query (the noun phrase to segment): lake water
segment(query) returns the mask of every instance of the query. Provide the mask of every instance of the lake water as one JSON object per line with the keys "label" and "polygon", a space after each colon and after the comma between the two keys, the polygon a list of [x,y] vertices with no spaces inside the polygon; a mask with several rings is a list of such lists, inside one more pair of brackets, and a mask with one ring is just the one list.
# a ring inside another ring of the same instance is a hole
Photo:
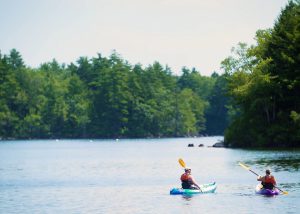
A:
{"label": "lake water", "polygon": [[[131,213],[231,213],[300,213],[300,151],[264,151],[218,148],[208,147],[223,137],[204,137],[200,138],[141,139],[137,140],[53,140],[19,141],[0,141],[0,213],[31,213]],[[216,181],[218,185],[216,193],[199,195],[189,197],[177,195],[173,196],[168,194],[171,188],[180,186],[179,177],[183,171],[178,162],[178,158],[182,158],[192,169],[193,174],[198,183],[205,183]],[[278,186],[290,194],[271,197],[266,197],[254,194],[254,188],[257,184],[255,175],[236,164],[240,161],[250,165],[252,169],[262,175],[266,167],[270,168],[277,179]],[[194,143],[196,147],[186,147],[190,143]],[[204,143],[204,147],[197,146]]]}

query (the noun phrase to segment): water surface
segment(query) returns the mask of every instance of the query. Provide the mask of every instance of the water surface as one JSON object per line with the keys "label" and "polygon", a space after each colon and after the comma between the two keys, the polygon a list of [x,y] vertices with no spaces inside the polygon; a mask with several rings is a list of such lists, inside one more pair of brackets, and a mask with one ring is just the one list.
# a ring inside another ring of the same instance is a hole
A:
{"label": "water surface", "polygon": [[[209,147],[223,137],[204,137],[198,138],[148,139],[130,140],[50,140],[28,141],[1,141],[0,146],[0,213],[163,213],[259,213],[299,213],[300,195],[300,151],[264,151],[216,148]],[[179,177],[183,171],[177,160],[181,157],[192,168],[192,172],[198,183],[217,182],[218,188],[215,194],[198,195],[191,197],[169,195],[169,189],[180,186]],[[274,197],[263,197],[254,193],[254,188],[257,184],[256,176],[237,165],[239,160],[251,166],[253,170],[262,175],[265,168],[270,168],[276,177],[280,187],[290,193],[287,195],[281,195]],[[196,147],[187,147],[188,143],[193,143]],[[204,143],[204,147],[197,146]]]}

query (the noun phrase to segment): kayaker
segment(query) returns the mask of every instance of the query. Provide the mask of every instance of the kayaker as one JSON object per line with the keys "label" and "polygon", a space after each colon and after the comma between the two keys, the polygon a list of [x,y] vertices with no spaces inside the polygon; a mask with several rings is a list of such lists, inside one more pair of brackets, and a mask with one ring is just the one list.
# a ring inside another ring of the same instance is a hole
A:
{"label": "kayaker", "polygon": [[271,174],[271,170],[269,169],[267,169],[265,173],[267,174],[264,176],[260,176],[256,179],[259,181],[261,181],[261,183],[263,186],[263,188],[272,190],[276,185],[276,181],[274,176],[272,175]]}
{"label": "kayaker", "polygon": [[191,174],[191,169],[189,168],[184,168],[185,172],[181,175],[182,188],[185,189],[200,189],[199,185],[197,184],[195,180]]}

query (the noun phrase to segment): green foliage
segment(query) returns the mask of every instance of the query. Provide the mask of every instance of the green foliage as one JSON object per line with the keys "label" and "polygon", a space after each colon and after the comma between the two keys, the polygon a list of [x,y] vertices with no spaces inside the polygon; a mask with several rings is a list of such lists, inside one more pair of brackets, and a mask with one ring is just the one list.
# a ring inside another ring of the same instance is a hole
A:
{"label": "green foliage", "polygon": [[299,133],[299,117],[297,112],[300,112],[300,100],[299,96],[300,86],[300,60],[299,56],[300,50],[300,3],[296,1],[290,1],[277,20],[273,29],[263,30],[257,31],[256,37],[257,45],[250,47],[239,45],[237,54],[226,59],[222,62],[223,68],[229,75],[228,80],[228,93],[232,98],[231,105],[240,112],[234,118],[225,135],[225,143],[238,147],[265,146],[276,147],[298,147],[300,142]]}
{"label": "green foliage", "polygon": [[179,129],[179,135],[185,135],[190,136],[197,135],[197,134],[205,129],[204,125],[205,123],[204,115],[204,111],[207,105],[207,103],[205,102],[199,97],[190,89],[186,88],[181,91],[178,96],[179,123],[180,124]]}
{"label": "green foliage", "polygon": [[197,95],[206,100],[211,95],[215,82],[215,78],[205,77],[207,76],[201,76],[201,74],[194,69],[190,70],[184,67],[182,70],[182,74],[183,73],[178,82],[180,89],[189,88],[194,91]]}
{"label": "green foliage", "polygon": [[[206,124],[209,120],[210,129],[214,129],[214,122],[220,124],[220,121],[210,119],[206,120],[206,112],[210,106],[209,101],[214,106],[224,108],[225,103],[222,99],[225,82],[216,74],[212,77],[201,76],[195,69],[189,70],[185,68],[182,76],[173,76],[169,67],[162,66],[158,61],[144,68],[138,64],[133,66],[127,63],[115,51],[109,58],[103,57],[99,54],[94,58],[81,57],[75,62],[67,66],[61,65],[54,59],[48,63],[43,63],[38,69],[32,69],[25,66],[21,56],[15,49],[8,55],[0,56],[0,138],[104,138],[193,136],[205,133],[223,134],[224,126],[212,131],[206,130]],[[226,119],[226,111],[220,111],[217,115]],[[220,101],[216,105],[216,96]],[[214,114],[213,109],[209,114]],[[218,91],[217,87],[223,88]]]}

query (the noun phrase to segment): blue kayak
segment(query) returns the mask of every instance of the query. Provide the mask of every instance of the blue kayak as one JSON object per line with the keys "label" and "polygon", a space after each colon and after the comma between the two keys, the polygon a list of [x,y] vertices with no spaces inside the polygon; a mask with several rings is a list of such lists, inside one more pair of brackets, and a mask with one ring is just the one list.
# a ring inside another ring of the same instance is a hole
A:
{"label": "blue kayak", "polygon": [[191,194],[197,194],[210,193],[214,193],[217,187],[217,186],[216,182],[212,182],[214,183],[211,183],[199,185],[201,189],[202,190],[194,189],[187,189],[177,188],[173,188],[170,190],[170,194],[173,195]]}
{"label": "blue kayak", "polygon": [[272,190],[263,188],[261,184],[258,184],[255,189],[256,194],[259,194],[269,196],[279,195],[279,193],[280,193],[278,189],[275,188],[273,189]]}

